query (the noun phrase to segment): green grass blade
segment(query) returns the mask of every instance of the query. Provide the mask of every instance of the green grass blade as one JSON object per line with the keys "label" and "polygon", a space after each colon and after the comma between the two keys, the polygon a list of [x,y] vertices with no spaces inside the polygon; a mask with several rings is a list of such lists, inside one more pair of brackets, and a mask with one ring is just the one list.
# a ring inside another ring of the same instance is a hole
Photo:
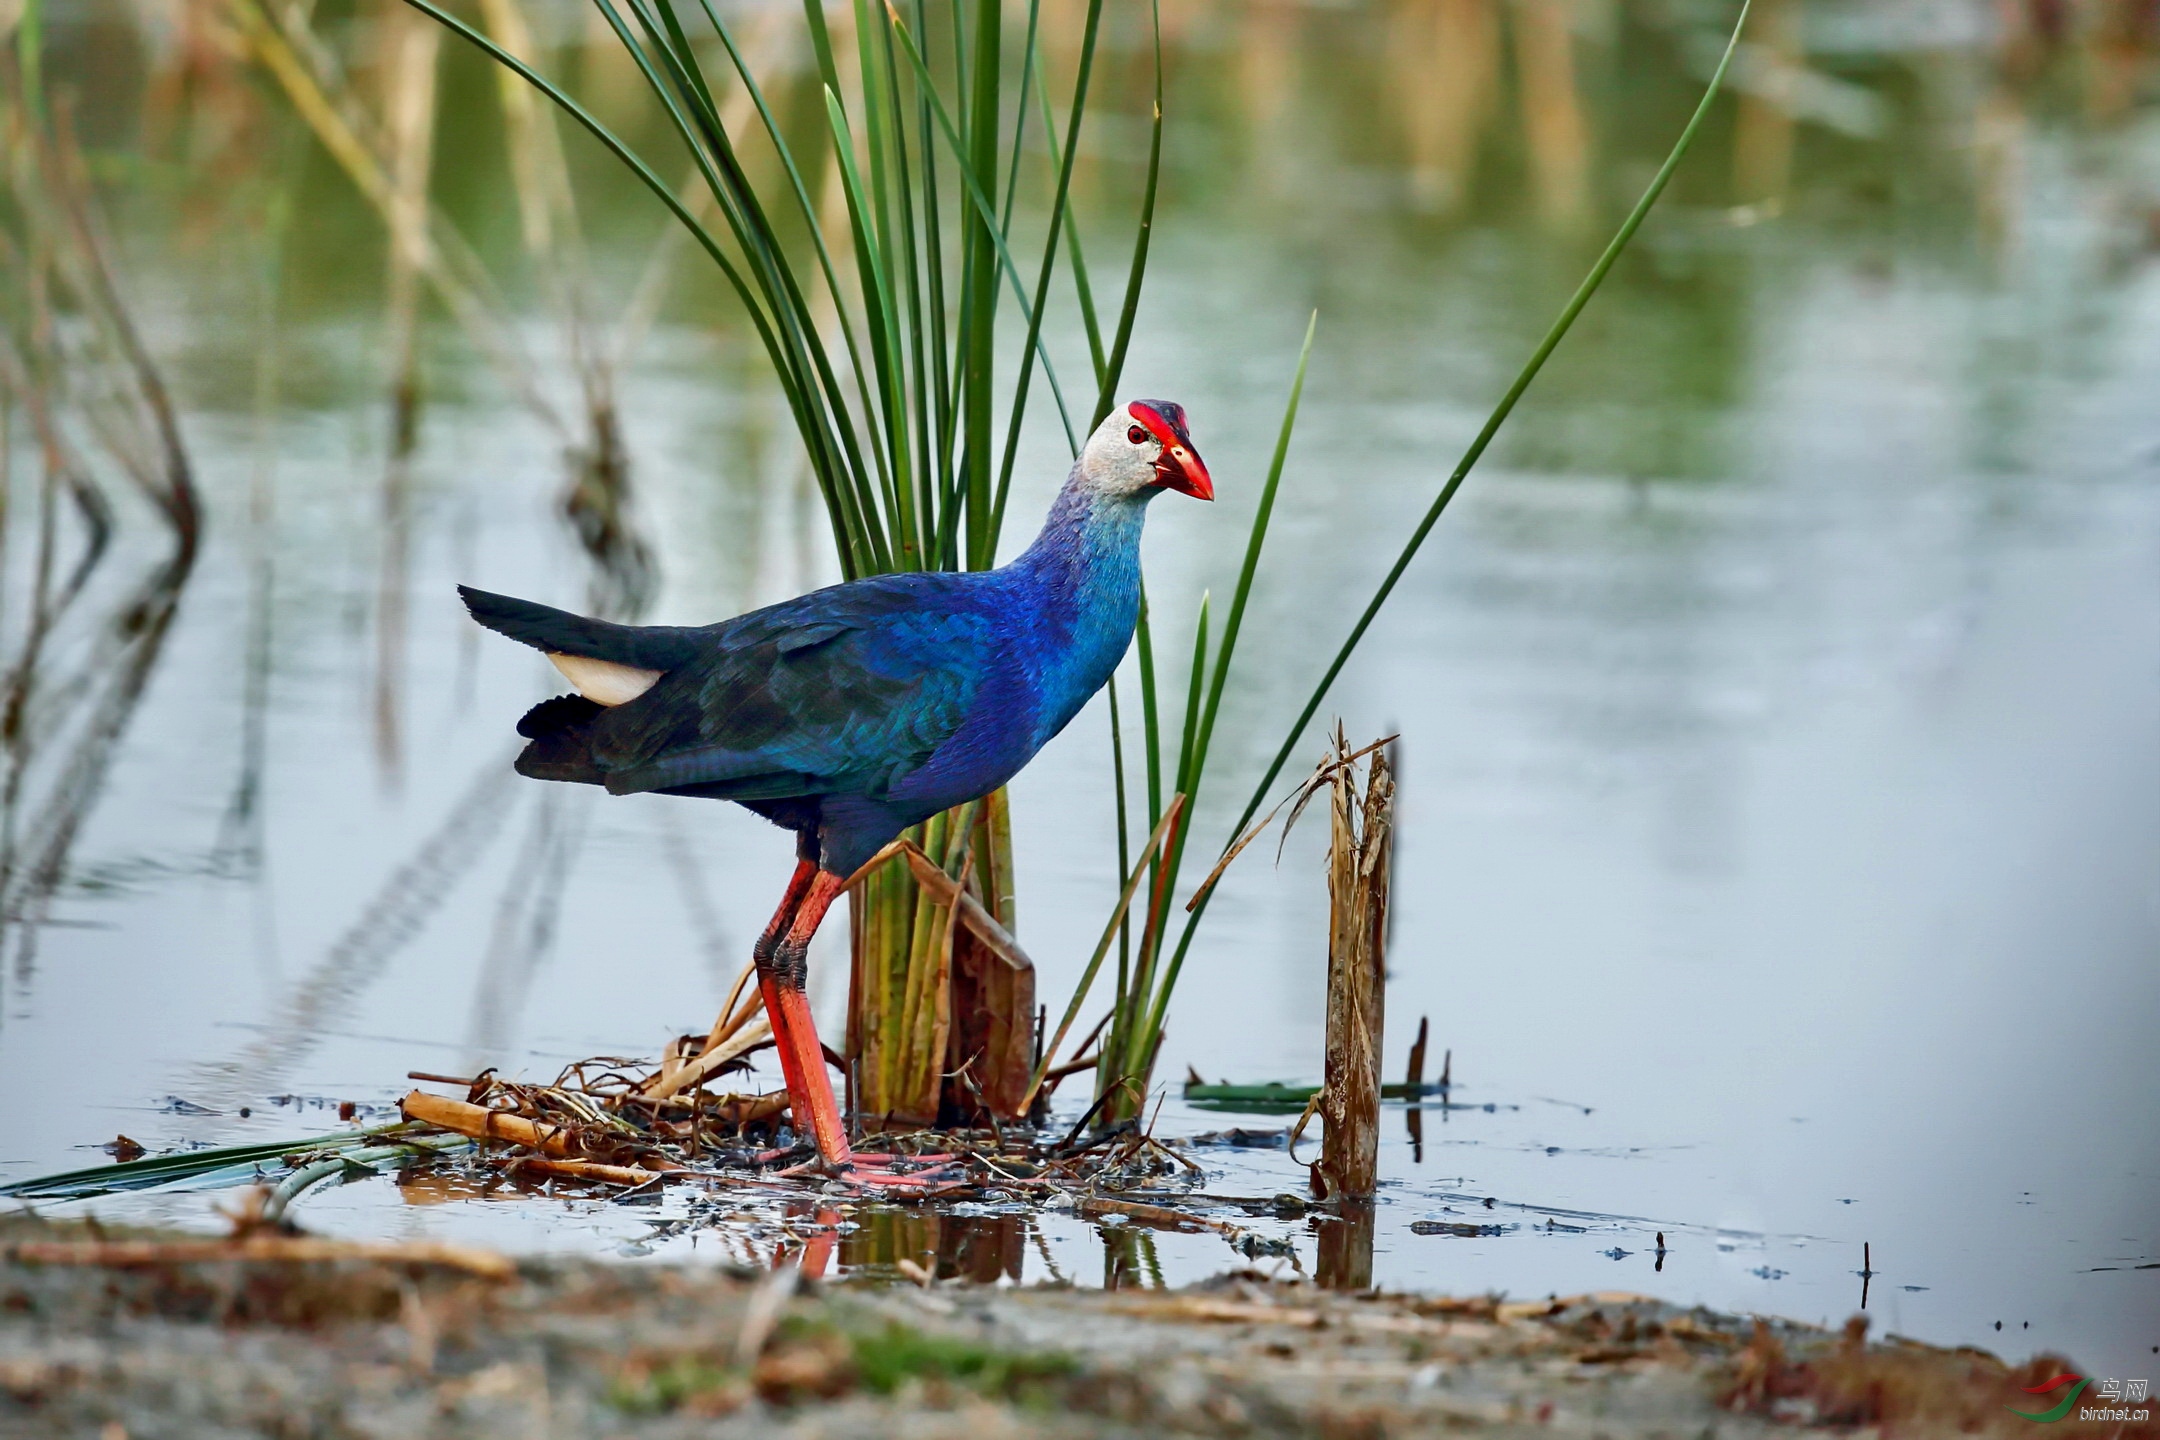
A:
{"label": "green grass blade", "polygon": [[727,51],[734,68],[759,115],[764,130],[782,164],[797,210],[806,226],[829,294],[833,297],[852,365],[860,375],[863,367],[860,346],[817,208],[812,204],[796,158],[764,92],[736,42],[730,28],[723,23],[711,0],[699,0],[702,9]]}
{"label": "green grass blade", "polygon": [[[766,302],[783,325],[791,326],[800,308],[789,303],[783,286],[776,283],[777,265],[768,225],[761,225],[762,214],[744,207],[747,186],[692,57],[676,51],[646,0],[625,0],[649,42],[641,45],[611,0],[596,0],[597,7],[642,75],[690,154],[760,285]],[[803,375],[798,356],[787,357]]]}
{"label": "green grass blade", "polygon": [[[1130,869],[1129,839],[1130,835],[1125,755],[1117,682],[1114,675],[1107,681],[1117,840],[1118,874],[1124,876]],[[1118,994],[1124,994],[1129,972],[1130,922],[1121,922],[1119,930],[1120,960]]]}
{"label": "green grass blade", "polygon": [[842,88],[821,0],[804,0],[803,7],[807,28],[812,40],[812,46],[822,84],[836,93]]}
{"label": "green grass blade", "polygon": [[[1022,46],[1021,88],[1014,110],[1014,128],[1007,168],[1003,211],[1000,220],[1000,230],[1010,242],[1013,213],[1019,187],[1019,170],[1025,147],[1025,131],[1030,97],[1040,76],[1040,68],[1032,62],[1038,47],[1040,0],[1029,0],[1027,25]],[[1046,128],[1046,140],[1055,143]]]}
{"label": "green grass blade", "polygon": [[[675,18],[674,0],[625,0],[646,32],[668,80],[665,86],[622,26],[616,29],[705,167],[709,180],[714,176],[706,156],[719,166],[715,192],[745,253],[750,256],[800,363],[816,376],[823,401],[815,410],[828,448],[836,438],[854,489],[851,526],[873,569],[893,569],[885,516],[876,499],[878,488],[890,499],[892,463],[876,423],[877,411],[852,333],[844,328],[853,363],[855,386],[869,430],[870,468],[865,469],[860,441],[848,413],[848,404],[794,268],[723,126],[693,50]],[[597,0],[602,12],[614,18],[611,0]],[[866,282],[863,304],[870,309],[876,302]],[[837,287],[832,295],[844,318],[846,308]]]}
{"label": "green grass blade", "polygon": [[[1181,759],[1177,788],[1197,800],[1211,751],[1212,738],[1242,627],[1243,619],[1266,539],[1300,405],[1310,352],[1316,331],[1316,311],[1309,320],[1266,478],[1249,529],[1246,551],[1203,704],[1194,705],[1188,715],[1198,714],[1198,731],[1187,730],[1186,759]],[[1180,870],[1189,826],[1165,862],[1174,876]]]}
{"label": "green grass blade", "polygon": [[894,220],[897,160],[893,152],[895,123],[889,28],[880,0],[855,0],[859,80],[862,96],[862,134],[867,173],[865,226],[875,238],[880,283],[874,307],[866,298],[866,309],[875,309],[878,318],[873,337],[881,410],[872,419],[879,424],[891,470],[888,486],[890,528],[900,569],[915,569],[921,546],[915,530],[914,497],[908,426],[905,354],[905,319],[899,304],[899,281],[894,270],[902,247]]}
{"label": "green grass blade", "polygon": [[[1016,264],[995,223],[997,208],[967,163],[968,149],[943,102],[937,97],[928,67],[908,27],[889,6],[888,11],[893,17],[893,29],[920,80],[919,91],[927,98],[939,131],[958,161],[959,178],[976,217],[989,233],[1001,268],[1026,320],[1033,313]],[[1055,367],[1046,345],[1039,340],[1034,351],[1061,417],[1070,448],[1077,454],[1078,436],[1073,427]],[[962,330],[967,326],[967,306],[964,298]]]}
{"label": "green grass blade", "polygon": [[1025,1100],[1018,1107],[1023,1113],[1028,1109],[1052,1064],[1058,1048],[1067,1037],[1114,939],[1124,927],[1128,910],[1146,874],[1148,868],[1183,809],[1186,797],[1174,796],[1168,811],[1152,833],[1137,862],[1130,867],[1119,899],[1078,982],[1057,1030],[1044,1048]]}
{"label": "green grass blade", "polygon": [[626,0],[653,44],[641,46],[611,0],[596,0],[596,6],[618,37],[688,147],[746,257],[773,314],[782,345],[770,352],[777,370],[794,372],[805,402],[797,417],[815,464],[827,466],[835,482],[829,493],[842,495],[843,569],[879,571],[891,568],[869,474],[847,414],[847,404],[798,286],[718,119],[700,100],[700,88],[664,37],[662,24],[642,0]]}
{"label": "green grass blade", "polygon": [[[1147,818],[1151,828],[1161,822],[1163,812],[1163,739],[1149,599],[1143,582],[1139,614],[1136,623],[1136,646],[1142,695],[1142,749],[1145,762],[1148,803]],[[1106,1047],[1105,1053],[1119,1058],[1114,1073],[1124,1073],[1125,1057],[1134,1042],[1132,1023],[1145,1013],[1145,1004],[1137,998],[1148,995],[1153,956],[1152,941],[1162,930],[1154,921],[1162,903],[1162,856],[1159,850],[1149,867],[1149,903],[1126,989],[1121,992],[1119,1014],[1113,1023],[1112,1036],[1119,1043],[1114,1047]]]}
{"label": "green grass blade", "polygon": [[[878,392],[883,398],[883,407],[864,418],[874,421],[882,415],[889,423],[897,421],[900,401],[894,392],[898,359],[892,325],[896,319],[884,250],[856,162],[854,142],[838,96],[827,88],[824,99],[833,136],[857,257]],[[893,534],[904,542],[909,527],[903,524],[908,507],[896,474],[881,463],[880,478]],[[887,445],[904,438],[887,428]],[[870,408],[870,397],[864,394],[865,410]]]}
{"label": "green grass blade", "polygon": [[1022,349],[993,503],[991,534],[1001,532],[1033,368],[1032,361],[1040,342],[1042,322],[1056,265],[1060,233],[1065,223],[1072,173],[1098,39],[1103,0],[1089,0],[1069,119],[1065,153],[1059,169],[1028,326],[1028,338]]}
{"label": "green grass blade", "polygon": [[[1089,345],[1092,368],[1098,391],[1103,384],[1107,365],[1107,357],[1084,256],[1078,222],[1075,218],[1064,227],[1077,300]],[[1057,140],[1046,82],[1038,75],[1037,90],[1050,163],[1054,172],[1062,169],[1064,163]],[[1028,62],[1031,70],[1040,71],[1040,56],[1030,52]]]}
{"label": "green grass blade", "polygon": [[62,1198],[115,1191],[129,1191],[196,1180],[226,1169],[248,1167],[294,1154],[369,1144],[416,1128],[400,1120],[387,1125],[299,1139],[262,1142],[187,1151],[89,1167],[42,1176],[0,1186],[0,1196],[27,1198]]}
{"label": "green grass blade", "polygon": [[1195,746],[1208,673],[1210,629],[1210,593],[1203,590],[1195,628],[1175,787],[1179,793],[1184,793],[1187,782],[1195,777]]}
{"label": "green grass blade", "polygon": [[991,189],[981,210],[970,213],[963,227],[963,285],[967,317],[962,326],[961,408],[965,550],[968,569],[989,569],[991,497],[991,433],[994,396],[995,321],[997,310],[998,253],[1004,249],[996,219],[997,148],[1000,114],[997,97],[1001,75],[1002,0],[976,0],[974,50],[965,147],[959,159],[971,190]]}
{"label": "green grass blade", "polygon": [[881,11],[876,17],[880,38],[881,93],[889,110],[885,127],[896,181],[894,188],[898,212],[896,261],[904,313],[894,316],[894,330],[905,337],[896,347],[896,390],[903,412],[895,439],[896,453],[911,457],[901,476],[901,492],[907,499],[906,525],[908,569],[941,568],[936,545],[936,493],[931,447],[931,417],[926,398],[930,389],[924,327],[923,280],[917,227],[915,178],[909,152],[909,116],[892,29]]}
{"label": "green grass blade", "polygon": [[[821,448],[828,463],[842,463],[852,492],[844,525],[870,570],[890,570],[891,562],[870,474],[848,414],[848,404],[793,270],[720,121],[693,52],[674,21],[673,0],[625,0],[650,41],[650,48],[640,46],[610,0],[595,1],[690,149],[762,286],[788,347],[786,362],[816,382],[804,384],[815,432],[804,437],[812,443],[814,464]],[[872,430],[872,457],[880,484],[887,465]],[[872,408],[859,363],[855,374],[865,410]]]}
{"label": "green grass blade", "polygon": [[1160,180],[1163,121],[1163,72],[1159,0],[1151,6],[1153,26],[1154,92],[1149,158],[1140,219],[1117,328],[1110,355],[1099,376],[1098,395],[1089,428],[1099,425],[1115,403],[1115,394],[1128,353],[1147,265]]}
{"label": "green grass blade", "polygon": [[1161,730],[1157,691],[1157,677],[1150,619],[1150,607],[1143,581],[1139,612],[1136,623],[1136,643],[1142,695],[1142,742],[1147,761],[1148,819],[1151,826],[1159,821],[1162,811]]}
{"label": "green grass blade", "polygon": [[1197,764],[1191,778],[1196,789],[1210,749],[1214,728],[1242,627],[1242,623],[1266,539],[1298,413],[1317,324],[1317,310],[1309,320],[1267,474],[1249,532],[1247,545],[1214,667],[1196,746]]}
{"label": "green grass blade", "polygon": [[[928,328],[921,341],[929,373],[929,384],[918,389],[927,396],[931,456],[925,465],[923,486],[939,498],[953,487],[953,439],[956,419],[947,325],[942,206],[940,202],[934,126],[926,78],[917,73],[914,90],[922,185],[923,269]],[[948,545],[935,498],[925,504],[937,533],[933,545],[933,565],[940,569],[958,569],[958,558]],[[915,0],[917,25],[927,33],[926,0]]]}
{"label": "green grass blade", "polygon": [[[1249,533],[1246,551],[1195,739],[1189,742],[1193,759],[1189,769],[1181,769],[1180,789],[1196,798],[1203,780],[1219,709],[1241,631],[1243,618],[1267,535],[1300,405],[1317,319],[1316,311],[1308,324],[1265,481]],[[1181,933],[1141,1027],[1143,1033],[1159,1033],[1190,946],[1198,910],[1188,913]],[[1190,826],[1182,828],[1165,861],[1173,889],[1182,867]]]}

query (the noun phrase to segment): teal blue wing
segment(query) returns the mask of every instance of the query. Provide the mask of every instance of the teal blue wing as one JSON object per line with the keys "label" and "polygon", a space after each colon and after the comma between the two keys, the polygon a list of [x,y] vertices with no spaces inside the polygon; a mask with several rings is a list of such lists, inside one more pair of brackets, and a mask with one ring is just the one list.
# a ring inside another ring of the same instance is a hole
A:
{"label": "teal blue wing", "polygon": [[644,695],[597,718],[590,731],[590,756],[610,792],[681,791],[744,801],[835,793],[882,794],[957,732],[980,695],[993,663],[993,620],[949,594],[951,576],[889,576],[814,593],[716,626],[699,656],[671,669]]}

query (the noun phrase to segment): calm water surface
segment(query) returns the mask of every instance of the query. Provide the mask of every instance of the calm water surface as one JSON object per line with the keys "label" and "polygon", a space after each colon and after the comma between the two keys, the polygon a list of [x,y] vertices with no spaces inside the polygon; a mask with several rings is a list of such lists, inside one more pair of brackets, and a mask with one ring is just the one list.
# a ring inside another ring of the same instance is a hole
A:
{"label": "calm water surface", "polygon": [[[1375,1270],[1383,1285],[1537,1295],[1609,1288],[1832,1322],[1859,1306],[1862,1243],[1873,1247],[1868,1309],[1887,1330],[2023,1355],[2048,1346],[2104,1376],[2160,1367],[2160,436],[2160,126],[2143,49],[2097,22],[2052,44],[1982,5],[1772,6],[1750,100],[1730,108],[1433,540],[1330,701],[1354,738],[1401,730],[1405,755],[1387,1068],[1426,1015],[1466,1108],[1391,1117]],[[787,874],[784,838],[733,807],[541,787],[509,776],[510,726],[550,672],[461,619],[454,581],[582,605],[596,571],[561,514],[563,446],[440,315],[428,323],[417,450],[392,463],[380,231],[286,112],[229,75],[174,98],[186,37],[62,15],[51,68],[82,91],[128,289],[178,400],[208,512],[205,546],[139,705],[86,799],[43,923],[12,917],[1,1050],[0,1175],[86,1164],[116,1131],[158,1146],[334,1129],[312,1100],[391,1101],[406,1072],[495,1064],[537,1078],[591,1053],[641,1054],[707,1020]],[[1307,314],[1322,315],[1305,407],[1202,834],[1225,830],[1305,686],[1691,104],[1720,6],[1394,4],[1171,7],[1171,181],[1127,389],[1186,403],[1222,501],[1155,507],[1146,564],[1160,612],[1227,592]],[[619,376],[635,536],[657,577],[648,619],[699,623],[830,579],[824,524],[744,329],[687,265]],[[1162,1077],[1306,1078],[1319,1070],[1324,896],[1314,826],[1273,867],[1260,846],[1229,875],[1174,1008]],[[1106,717],[1098,704],[1016,782],[1021,934],[1061,1000],[1115,894]],[[681,1257],[764,1244],[778,1216],[688,1234],[620,1206],[497,1204],[372,1181],[307,1200],[319,1229]],[[1244,1264],[1210,1236],[1128,1237],[1065,1220],[989,1215],[962,1227],[884,1220],[890,1253],[935,1249],[966,1273],[1179,1282]],[[558,329],[523,277],[487,78],[459,57],[445,69],[436,189],[526,311],[516,331],[559,409],[574,414]],[[1131,201],[1147,73],[1137,35],[1120,31],[1082,184],[1094,216]],[[598,310],[621,310],[659,230],[652,210],[582,152]],[[154,525],[128,515],[89,596],[112,607],[162,553]],[[1013,503],[1016,549],[1062,476],[1061,441],[1044,411]],[[1222,1193],[1294,1190],[1303,1178],[1280,1153],[1207,1150]],[[213,1224],[201,1195],[95,1206]],[[58,685],[98,655],[89,625],[44,661]],[[329,33],[365,66],[375,21],[366,5]],[[821,1014],[838,1015],[845,954],[816,959]],[[1158,1123],[1176,1135],[1236,1122],[1171,1103]],[[19,592],[35,535],[10,532],[8,586]],[[1475,1238],[1412,1231],[1433,1219],[1489,1227]],[[14,429],[17,496],[36,458]],[[1102,220],[1097,264],[1123,266]]]}

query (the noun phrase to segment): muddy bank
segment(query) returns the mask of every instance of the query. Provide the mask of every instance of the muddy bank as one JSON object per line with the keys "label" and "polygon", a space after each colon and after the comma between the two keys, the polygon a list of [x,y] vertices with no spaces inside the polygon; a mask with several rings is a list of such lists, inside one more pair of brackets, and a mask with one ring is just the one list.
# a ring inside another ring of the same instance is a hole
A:
{"label": "muddy bank", "polygon": [[1109,1436],[1139,1435],[1384,1437],[1442,1433],[1741,1436],[1821,1426],[1866,1427],[1907,1435],[2022,1432],[2004,1402],[2041,1410],[2018,1391],[2072,1367],[2044,1357],[2014,1369],[1982,1353],[1749,1320],[1613,1294],[1537,1302],[1336,1294],[1241,1273],[1180,1292],[800,1284],[746,1269],[520,1261],[446,1247],[350,1246],[303,1237],[258,1236],[244,1253],[218,1243],[16,1220],[0,1230],[0,1436],[176,1437]]}

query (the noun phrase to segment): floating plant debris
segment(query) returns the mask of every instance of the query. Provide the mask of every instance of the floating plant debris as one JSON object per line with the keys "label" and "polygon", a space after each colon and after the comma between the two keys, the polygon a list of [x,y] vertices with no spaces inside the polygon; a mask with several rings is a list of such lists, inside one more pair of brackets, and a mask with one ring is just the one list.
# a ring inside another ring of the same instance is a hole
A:
{"label": "floating plant debris", "polygon": [[[790,1130],[786,1094],[718,1092],[699,1082],[680,1088],[684,1067],[679,1056],[658,1069],[608,1056],[573,1064],[547,1085],[508,1080],[490,1071],[475,1077],[425,1075],[428,1083],[463,1085],[461,1098],[415,1088],[402,1099],[399,1123],[301,1139],[181,1151],[18,1182],[0,1193],[23,1198],[62,1199],[153,1188],[202,1189],[253,1183],[263,1187],[266,1219],[281,1220],[287,1207],[315,1185],[395,1170],[401,1182],[465,1196],[566,1193],[636,1205],[678,1186],[706,1192],[691,1202],[694,1218],[725,1196],[829,1203],[841,1194],[869,1203],[928,1202],[956,1212],[1060,1211],[1103,1224],[1219,1234],[1239,1253],[1253,1258],[1291,1254],[1290,1242],[1237,1223],[1251,1217],[1277,1222],[1328,1208],[1296,1197],[1235,1197],[1203,1193],[1206,1173],[1182,1151],[1126,1121],[1094,1131],[1007,1123],[985,1129],[897,1130],[858,1137],[860,1148],[896,1155],[893,1174],[920,1178],[904,1187],[841,1186],[819,1169],[814,1150]],[[1283,1132],[1233,1132],[1245,1143],[1281,1146]]]}
{"label": "floating plant debris", "polygon": [[1460,1238],[1483,1238],[1500,1236],[1515,1230],[1518,1226],[1511,1224],[1483,1224],[1429,1220],[1411,1222],[1409,1228],[1413,1234],[1425,1236],[1440,1236]]}
{"label": "floating plant debris", "polygon": [[1258,1130],[1235,1127],[1224,1130],[1206,1132],[1188,1138],[1183,1143],[1191,1148],[1220,1147],[1258,1149],[1284,1149],[1288,1147],[1290,1131],[1286,1128]]}
{"label": "floating plant debris", "polygon": [[[1199,1108],[1266,1113],[1276,1110],[1299,1111],[1320,1091],[1319,1085],[1267,1082],[1254,1084],[1208,1083],[1188,1080],[1183,1084],[1182,1097]],[[1380,1087],[1381,1098],[1392,1100],[1417,1100],[1444,1095],[1445,1087],[1437,1082],[1427,1083],[1387,1083]]]}
{"label": "floating plant debris", "polygon": [[1254,1258],[1290,1255],[1290,1242],[1249,1230],[1237,1218],[1280,1220],[1327,1208],[1292,1197],[1231,1197],[1202,1192],[1206,1173],[1180,1150],[1126,1121],[1095,1132],[1003,1123],[984,1129],[896,1130],[861,1137],[859,1147],[899,1157],[890,1169],[912,1180],[903,1187],[838,1183],[821,1172],[814,1151],[785,1128],[786,1094],[712,1094],[701,1088],[654,1096],[667,1082],[618,1060],[594,1060],[568,1068],[554,1085],[526,1085],[487,1074],[474,1078],[462,1100],[415,1090],[401,1104],[408,1119],[477,1143],[472,1150],[438,1153],[429,1170],[493,1183],[569,1182],[586,1194],[619,1200],[645,1200],[671,1184],[740,1195],[931,1203],[954,1213],[992,1213],[1030,1208],[1068,1212],[1106,1225],[1220,1234],[1238,1253]]}
{"label": "floating plant debris", "polygon": [[256,1218],[269,1225],[282,1224],[285,1210],[305,1191],[322,1182],[374,1174],[379,1166],[410,1164],[449,1149],[467,1149],[468,1140],[428,1132],[427,1127],[399,1124],[312,1138],[223,1147],[199,1147],[31,1179],[0,1188],[0,1197],[63,1200],[130,1191],[206,1189],[245,1184],[259,1185]]}

